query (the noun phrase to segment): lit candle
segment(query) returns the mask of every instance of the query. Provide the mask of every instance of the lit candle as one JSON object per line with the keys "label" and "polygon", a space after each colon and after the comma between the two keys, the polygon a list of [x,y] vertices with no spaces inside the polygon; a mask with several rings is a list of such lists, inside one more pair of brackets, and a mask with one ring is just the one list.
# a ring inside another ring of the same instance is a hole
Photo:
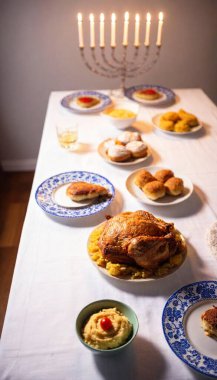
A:
{"label": "lit candle", "polygon": [[77,16],[78,22],[78,31],[79,43],[79,47],[82,48],[84,47],[83,34],[82,19],[82,14],[80,13],[79,12]]}
{"label": "lit candle", "polygon": [[146,16],[146,27],[145,42],[144,41],[145,46],[149,46],[150,42],[150,35],[151,19],[151,14],[148,12]]}
{"label": "lit candle", "polygon": [[100,47],[105,47],[104,29],[104,22],[105,18],[103,13],[101,13],[100,16]]}
{"label": "lit candle", "polygon": [[95,38],[94,23],[94,14],[91,13],[89,16],[90,24],[90,47],[94,48],[95,46]]}
{"label": "lit candle", "polygon": [[114,13],[112,13],[111,18],[111,47],[115,47],[116,45],[116,14]]}
{"label": "lit candle", "polygon": [[137,47],[139,46],[139,37],[140,21],[140,16],[141,15],[137,14],[135,16],[135,35],[134,46]]}
{"label": "lit candle", "polygon": [[127,46],[128,44],[128,35],[129,19],[129,12],[125,12],[124,17],[124,26],[123,41],[123,46]]}
{"label": "lit candle", "polygon": [[158,30],[157,35],[157,39],[156,44],[157,46],[161,46],[162,35],[163,19],[163,12],[160,12],[159,15]]}

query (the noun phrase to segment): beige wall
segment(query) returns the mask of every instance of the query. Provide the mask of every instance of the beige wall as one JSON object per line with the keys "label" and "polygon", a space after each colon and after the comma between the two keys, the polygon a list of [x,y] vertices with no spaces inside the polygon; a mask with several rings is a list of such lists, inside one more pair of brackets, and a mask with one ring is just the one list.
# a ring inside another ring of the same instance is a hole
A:
{"label": "beige wall", "polygon": [[[0,157],[2,162],[25,162],[30,162],[37,157],[49,93],[54,90],[115,88],[119,86],[119,80],[104,79],[89,72],[82,63],[77,46],[77,34],[76,15],[78,11],[82,11],[86,16],[92,11],[98,14],[103,10],[108,18],[112,11],[116,12],[119,18],[123,17],[123,12],[127,10],[132,14],[139,12],[144,15],[148,9],[156,17],[159,10],[163,10],[166,16],[164,32],[164,44],[160,60],[156,66],[148,73],[133,80],[128,80],[127,85],[143,83],[150,83],[159,84],[173,88],[199,87],[203,89],[213,101],[217,102],[217,72],[216,68],[217,58],[217,0],[166,0],[162,1],[148,0],[103,1],[97,0],[88,1],[82,0],[0,0],[0,49],[1,53],[0,68]],[[153,34],[156,27],[156,22],[152,22]],[[119,39],[122,34],[122,25],[119,29]]]}

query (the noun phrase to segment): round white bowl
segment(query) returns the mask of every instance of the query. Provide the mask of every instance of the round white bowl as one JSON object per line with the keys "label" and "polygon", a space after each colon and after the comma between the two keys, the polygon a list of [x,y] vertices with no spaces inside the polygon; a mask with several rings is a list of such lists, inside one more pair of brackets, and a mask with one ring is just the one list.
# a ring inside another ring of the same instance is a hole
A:
{"label": "round white bowl", "polygon": [[[123,100],[119,100],[114,102],[111,106],[101,113],[102,117],[117,128],[120,129],[124,129],[130,126],[135,122],[138,115],[139,107],[140,106],[136,103],[131,101],[124,100],[123,98]],[[135,115],[134,117],[124,118],[120,118],[112,116],[106,113],[109,109],[113,110],[118,109],[124,109],[128,111],[132,111]]]}

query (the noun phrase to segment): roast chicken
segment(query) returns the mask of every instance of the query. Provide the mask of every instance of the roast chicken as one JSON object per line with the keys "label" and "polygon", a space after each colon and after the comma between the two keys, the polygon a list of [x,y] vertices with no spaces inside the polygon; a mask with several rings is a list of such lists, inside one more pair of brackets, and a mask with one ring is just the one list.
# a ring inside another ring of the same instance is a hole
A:
{"label": "roast chicken", "polygon": [[106,222],[102,233],[99,240],[99,246],[104,257],[114,263],[136,264],[140,267],[153,270],[176,253],[179,247],[179,242],[176,238],[176,232],[173,223],[167,223],[153,216],[152,214],[145,211],[137,211],[135,212],[123,212],[113,217]]}

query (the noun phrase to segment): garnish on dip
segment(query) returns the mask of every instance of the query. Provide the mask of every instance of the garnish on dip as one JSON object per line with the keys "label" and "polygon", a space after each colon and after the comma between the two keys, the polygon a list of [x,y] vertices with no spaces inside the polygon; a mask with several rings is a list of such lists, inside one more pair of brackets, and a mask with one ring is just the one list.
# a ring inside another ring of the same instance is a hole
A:
{"label": "garnish on dip", "polygon": [[109,319],[111,318],[105,317],[101,319],[100,324],[103,330],[106,331],[110,330],[113,326],[111,320]]}

